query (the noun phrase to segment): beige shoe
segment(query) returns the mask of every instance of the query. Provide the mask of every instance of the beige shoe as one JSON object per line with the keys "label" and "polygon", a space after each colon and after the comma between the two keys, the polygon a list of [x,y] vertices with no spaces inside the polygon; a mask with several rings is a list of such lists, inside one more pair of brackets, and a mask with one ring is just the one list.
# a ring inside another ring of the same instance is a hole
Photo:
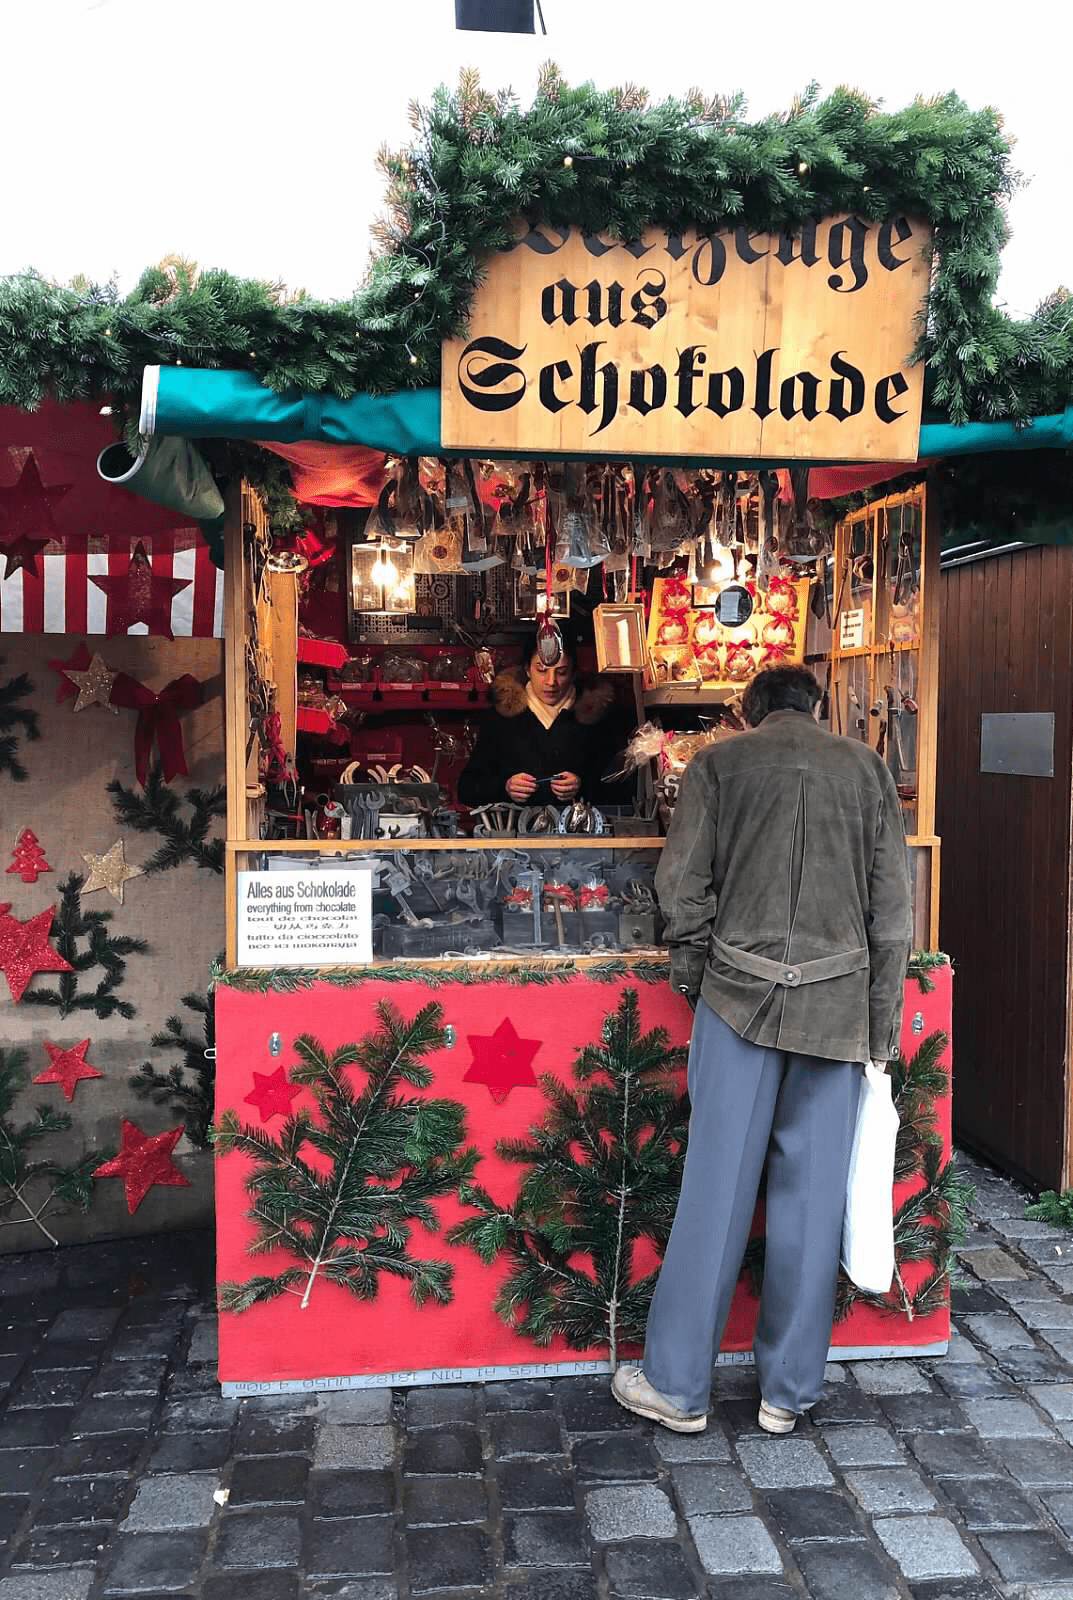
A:
{"label": "beige shoe", "polygon": [[653,1420],[674,1431],[682,1433],[695,1433],[705,1430],[707,1423],[707,1415],[691,1415],[676,1407],[649,1383],[640,1366],[619,1366],[612,1379],[611,1392],[616,1401],[626,1409],[638,1415]]}
{"label": "beige shoe", "polygon": [[771,1434],[784,1435],[793,1432],[797,1418],[796,1412],[772,1405],[762,1399],[759,1407],[758,1424],[765,1431]]}

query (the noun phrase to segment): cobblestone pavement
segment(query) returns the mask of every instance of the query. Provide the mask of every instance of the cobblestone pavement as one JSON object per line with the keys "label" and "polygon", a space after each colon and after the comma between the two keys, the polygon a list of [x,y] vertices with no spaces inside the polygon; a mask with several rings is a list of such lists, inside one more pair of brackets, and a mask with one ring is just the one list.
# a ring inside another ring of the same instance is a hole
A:
{"label": "cobblestone pavement", "polygon": [[0,1600],[93,1600],[110,1595],[199,1596],[206,1600],[292,1600],[301,1594],[389,1600],[437,1594],[544,1600],[895,1600],[1073,1600],[1073,1240],[1022,1219],[1024,1194],[986,1169],[965,1162],[978,1185],[974,1233],[961,1254],[972,1287],[957,1291],[951,1352],[945,1359],[863,1362],[831,1367],[823,1401],[789,1439],[759,1433],[751,1369],[719,1369],[708,1432],[684,1438],[633,1418],[609,1400],[606,1379],[576,1378],[456,1387],[224,1400],[215,1381],[210,1240],[193,1235],[0,1258],[0,1538]]}

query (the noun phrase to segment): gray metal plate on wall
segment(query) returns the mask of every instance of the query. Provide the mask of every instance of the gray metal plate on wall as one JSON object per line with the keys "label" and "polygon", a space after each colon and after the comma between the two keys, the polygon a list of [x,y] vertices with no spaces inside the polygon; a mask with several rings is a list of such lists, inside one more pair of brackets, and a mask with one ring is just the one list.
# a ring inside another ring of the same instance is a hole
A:
{"label": "gray metal plate on wall", "polygon": [[1054,777],[1054,712],[985,713],[981,714],[980,747],[980,771],[989,773],[1041,777]]}

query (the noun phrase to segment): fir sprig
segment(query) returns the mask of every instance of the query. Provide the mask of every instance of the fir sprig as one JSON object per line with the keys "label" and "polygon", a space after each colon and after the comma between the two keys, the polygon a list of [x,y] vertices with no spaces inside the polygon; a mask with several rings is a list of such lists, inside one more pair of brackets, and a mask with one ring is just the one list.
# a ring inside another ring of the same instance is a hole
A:
{"label": "fir sprig", "polygon": [[[112,797],[114,813],[118,822],[139,832],[160,834],[165,841],[143,866],[142,871],[148,875],[170,870],[189,860],[197,866],[219,874],[223,872],[224,844],[222,839],[208,839],[208,832],[213,819],[226,813],[226,791],[222,785],[206,791],[192,786],[182,797],[165,783],[159,762],[155,762],[150,770],[144,792],[126,788],[116,779],[108,782],[107,791]],[[185,804],[191,807],[189,821],[181,817],[180,807]]]}
{"label": "fir sprig", "polygon": [[94,1170],[103,1158],[99,1150],[69,1167],[50,1160],[33,1159],[32,1152],[42,1139],[71,1128],[70,1114],[42,1105],[37,1108],[35,1120],[17,1124],[10,1117],[16,1097],[29,1081],[25,1051],[0,1049],[0,1228],[32,1223],[53,1247],[60,1241],[45,1224],[47,1218],[74,1209],[88,1211],[92,1195]]}
{"label": "fir sprig", "polygon": [[[432,1200],[455,1190],[472,1175],[477,1152],[462,1147],[465,1114],[458,1102],[404,1095],[401,1087],[428,1088],[433,1076],[421,1058],[445,1044],[441,1005],[431,1001],[408,1020],[386,1000],[376,1004],[377,1030],[330,1053],[309,1034],[294,1041],[299,1061],[290,1071],[291,1081],[312,1091],[317,1115],[302,1111],[288,1118],[277,1139],[224,1111],[213,1137],[220,1155],[239,1150],[253,1160],[246,1186],[254,1201],[249,1216],[256,1226],[250,1252],[287,1251],[302,1264],[220,1286],[220,1309],[238,1312],[287,1292],[298,1295],[305,1310],[318,1277],[366,1301],[376,1297],[382,1272],[408,1280],[416,1303],[450,1301],[452,1268],[448,1261],[418,1258],[408,1250],[414,1223],[433,1233],[440,1226]],[[354,1069],[365,1075],[360,1089],[351,1079]]]}
{"label": "fir sprig", "polygon": [[660,1028],[641,1034],[637,989],[626,988],[615,1011],[605,1019],[600,1043],[585,1046],[576,1057],[573,1088],[548,1075],[541,1080],[549,1103],[544,1121],[525,1138],[501,1141],[496,1148],[502,1158],[528,1167],[514,1203],[502,1205],[481,1185],[464,1184],[459,1196],[478,1213],[453,1227],[448,1239],[471,1246],[487,1264],[505,1253],[510,1267],[494,1305],[499,1316],[542,1347],[559,1335],[577,1350],[608,1344],[614,1364],[621,1341],[641,1341],[656,1275],[634,1278],[635,1246],[644,1238],[662,1250],[670,1234],[681,1176],[687,1118],[686,1102],[670,1075],[687,1054]]}
{"label": "fir sprig", "polygon": [[1059,1193],[1052,1190],[1043,1191],[1039,1196],[1037,1201],[1026,1206],[1024,1214],[1026,1218],[1042,1221],[1052,1226],[1073,1230],[1073,1189],[1067,1189]]}
{"label": "fir sprig", "polygon": [[157,1105],[168,1104],[172,1113],[183,1119],[187,1136],[192,1144],[201,1149],[208,1149],[214,1097],[215,1060],[214,997],[211,988],[208,995],[190,994],[182,996],[182,1003],[202,1019],[201,1037],[186,1034],[184,1019],[174,1015],[168,1017],[163,1030],[152,1035],[151,1043],[154,1048],[178,1050],[183,1058],[181,1063],[173,1063],[166,1073],[159,1073],[151,1062],[144,1062],[130,1080],[136,1094],[152,1100]]}
{"label": "fir sprig", "polygon": [[[74,971],[57,974],[56,988],[41,988],[37,981],[23,995],[21,1004],[57,1007],[62,1018],[80,1010],[92,1010],[97,1017],[104,1019],[116,1013],[126,1018],[135,1016],[136,1007],[114,993],[124,980],[127,956],[147,952],[149,947],[144,940],[130,936],[113,935],[107,930],[114,913],[83,909],[80,896],[85,877],[72,872],[60,885],[60,900],[52,930],[56,949],[71,965]],[[104,974],[91,992],[79,993],[80,978],[98,967],[104,968]]]}
{"label": "fir sprig", "polygon": [[21,673],[0,684],[0,775],[6,772],[15,782],[25,781],[28,776],[27,770],[18,758],[19,733],[8,730],[19,730],[27,740],[34,741],[40,737],[38,713],[16,703],[32,692],[33,684],[27,673]]}

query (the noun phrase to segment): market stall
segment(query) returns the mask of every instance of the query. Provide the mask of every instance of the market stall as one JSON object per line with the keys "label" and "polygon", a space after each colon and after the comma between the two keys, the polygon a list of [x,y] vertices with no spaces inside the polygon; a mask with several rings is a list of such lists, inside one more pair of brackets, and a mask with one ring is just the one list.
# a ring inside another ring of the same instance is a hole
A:
{"label": "market stall", "polygon": [[[808,492],[808,468],[763,465],[801,453],[915,460],[920,386],[902,361],[927,284],[927,232],[899,219],[857,242],[861,296],[847,322],[834,273],[820,292],[785,268],[811,249],[807,230],[756,283],[744,269],[784,248],[778,238],[649,234],[633,249],[563,236],[545,262],[526,233],[491,265],[473,306],[468,338],[443,349],[442,456],[395,456],[365,474],[367,506],[326,512],[290,553],[276,550],[253,496],[232,511],[225,565],[230,585],[228,947],[217,995],[221,1380],[235,1392],[290,1384],[381,1383],[603,1368],[638,1347],[655,1270],[673,1213],[686,1122],[682,1074],[691,1013],[670,991],[652,880],[683,768],[703,743],[738,735],[741,688],[763,666],[808,660],[822,677],[829,726],[876,747],[895,774],[911,846],[918,945],[935,950],[935,530],[920,482],[837,523]],[[899,1272],[886,1298],[843,1287],[836,1343],[846,1352],[942,1351],[947,1334],[946,1252],[958,1190],[949,1162],[949,967],[923,954],[909,979],[898,1093],[907,1116],[899,1167]],[[590,786],[558,802],[546,773],[532,794],[470,783],[484,721],[504,715],[503,683],[525,693],[526,640],[548,667],[563,659],[597,687],[624,731]],[[752,376],[779,398],[742,421],[740,359],[760,308],[782,321],[786,368]],[[724,1341],[727,1358],[748,1355],[763,1220]],[[537,342],[581,317],[602,326],[573,371],[564,346]],[[678,422],[647,432],[678,360]],[[850,219],[824,223],[829,265],[849,252]],[[719,325],[722,372],[706,371],[698,330]],[[912,270],[892,289],[879,270],[896,241]],[[831,345],[821,418],[819,378],[803,364]],[[708,455],[688,431],[703,393]],[[632,328],[620,312],[630,275],[639,282]],[[562,421],[576,377],[574,432]],[[637,256],[661,249],[668,260],[638,268]],[[737,247],[739,272],[716,271]]]}

